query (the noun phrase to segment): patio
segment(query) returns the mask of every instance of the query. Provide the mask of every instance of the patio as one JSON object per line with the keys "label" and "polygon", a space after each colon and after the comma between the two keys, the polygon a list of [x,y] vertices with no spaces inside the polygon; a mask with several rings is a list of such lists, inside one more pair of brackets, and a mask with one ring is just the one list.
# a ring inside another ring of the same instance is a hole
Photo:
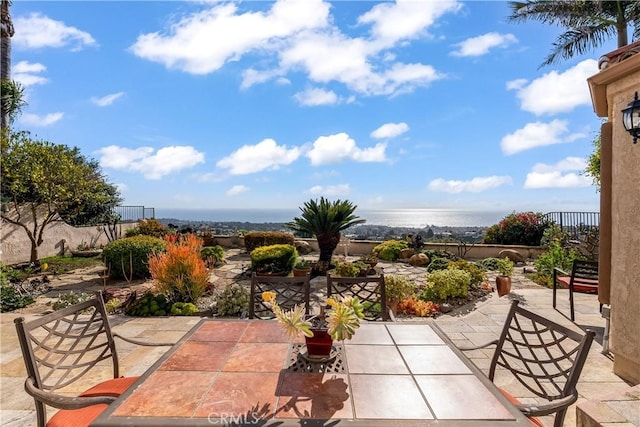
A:
{"label": "patio", "polygon": [[[521,267],[514,277],[514,287],[510,296],[499,298],[495,292],[487,299],[476,304],[473,310],[467,313],[455,312],[438,317],[435,322],[456,345],[467,345],[480,344],[496,337],[502,328],[511,299],[518,299],[525,308],[573,329],[590,328],[596,331],[597,336],[578,384],[580,396],[578,404],[610,394],[627,390],[629,386],[612,372],[613,361],[601,353],[604,322],[599,312],[597,299],[593,295],[576,294],[576,323],[571,322],[568,317],[569,309],[568,298],[564,290],[559,295],[558,312],[551,307],[551,290],[538,286],[524,278]],[[35,415],[32,398],[23,391],[23,382],[26,375],[12,320],[21,314],[8,313],[0,315],[0,370],[1,374],[0,425],[25,427],[35,425]],[[110,317],[114,331],[124,335],[152,341],[177,341],[201,319],[193,317],[135,318],[118,315]],[[142,348],[118,341],[122,375],[140,375],[166,352],[166,348]],[[245,268],[240,257],[230,257],[237,259],[216,270],[214,280],[227,283]],[[496,377],[496,383],[524,402],[532,402],[531,395],[524,389],[515,386],[498,373]],[[493,350],[475,350],[467,354],[474,364],[486,373]],[[612,411],[610,415],[610,422],[619,422],[625,418],[633,421],[635,406],[630,405],[626,415]],[[565,426],[576,426],[576,409],[570,409],[565,420]],[[387,275],[393,267],[399,270],[394,273],[419,274],[401,265],[389,266],[384,270]],[[550,418],[542,418],[546,425],[551,425]],[[620,427],[634,425],[619,423]]]}

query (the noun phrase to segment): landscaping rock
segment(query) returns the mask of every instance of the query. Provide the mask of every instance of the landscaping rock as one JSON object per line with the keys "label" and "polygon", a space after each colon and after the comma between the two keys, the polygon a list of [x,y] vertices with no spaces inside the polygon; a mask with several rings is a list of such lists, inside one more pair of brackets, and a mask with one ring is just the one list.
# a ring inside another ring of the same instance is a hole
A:
{"label": "landscaping rock", "polygon": [[409,258],[415,254],[415,252],[414,250],[410,248],[406,248],[401,250],[399,258],[401,259],[405,259]]}
{"label": "landscaping rock", "polygon": [[300,255],[305,255],[311,253],[313,249],[312,249],[311,245],[307,242],[306,241],[296,240],[295,242],[295,246],[297,250]]}
{"label": "landscaping rock", "polygon": [[525,258],[522,254],[515,250],[511,249],[505,249],[501,251],[500,250],[498,258],[502,258],[506,257],[509,258],[512,262],[517,263],[523,263],[525,262]]}
{"label": "landscaping rock", "polygon": [[420,253],[418,254],[412,255],[409,259],[409,264],[413,266],[424,266],[428,265],[430,261],[429,257],[425,254],[424,253]]}

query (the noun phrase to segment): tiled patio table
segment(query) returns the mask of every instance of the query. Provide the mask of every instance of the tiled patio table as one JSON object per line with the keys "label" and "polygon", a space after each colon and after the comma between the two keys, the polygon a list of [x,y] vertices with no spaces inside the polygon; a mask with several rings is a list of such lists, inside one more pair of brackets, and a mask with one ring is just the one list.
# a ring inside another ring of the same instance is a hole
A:
{"label": "tiled patio table", "polygon": [[364,426],[524,426],[530,423],[469,360],[456,349],[447,337],[432,323],[391,323],[373,322],[363,324],[350,341],[335,343],[334,359],[325,363],[311,363],[306,360],[303,340],[290,340],[276,321],[218,320],[202,320],[92,423],[93,427],[122,426],[202,426],[221,425],[274,426],[313,425]]}

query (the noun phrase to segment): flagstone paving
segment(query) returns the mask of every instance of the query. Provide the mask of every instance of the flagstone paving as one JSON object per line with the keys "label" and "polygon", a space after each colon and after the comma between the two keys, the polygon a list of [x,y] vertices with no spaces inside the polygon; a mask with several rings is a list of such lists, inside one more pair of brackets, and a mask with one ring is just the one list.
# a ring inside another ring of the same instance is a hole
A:
{"label": "flagstone paving", "polygon": [[[576,322],[571,322],[568,317],[569,308],[567,291],[563,290],[559,293],[557,310],[551,307],[552,291],[528,280],[522,273],[522,268],[517,268],[513,278],[512,293],[500,298],[495,292],[472,304],[440,316],[433,321],[458,345],[480,344],[496,338],[502,327],[511,301],[516,298],[523,307],[575,330],[590,328],[598,333],[577,386],[580,396],[578,404],[607,395],[627,390],[631,387],[612,372],[612,356],[601,354],[604,322],[599,312],[597,297],[583,294],[575,294]],[[73,291],[90,292],[104,288],[101,269],[93,269],[59,277],[52,280],[53,292],[38,299],[39,304],[24,310],[20,313],[0,313],[0,426],[27,427],[35,426],[35,412],[32,398],[23,391],[23,384],[26,374],[13,323],[18,316],[26,316],[29,320],[50,308],[43,303],[54,293]],[[114,331],[129,337],[158,342],[176,341],[198,321],[198,317],[135,318],[122,315],[111,315],[110,320]],[[122,375],[140,375],[162,355],[166,348],[140,347],[117,341]],[[218,288],[236,282],[248,285],[248,258],[237,252],[227,253],[228,263],[214,270],[211,279]],[[426,270],[399,263],[379,263],[385,274],[404,274],[419,282],[424,281]],[[524,402],[536,401],[532,395],[505,376],[497,375],[495,382]],[[492,349],[471,351],[468,356],[484,373],[488,370]],[[324,298],[325,278],[313,278],[314,300],[319,301]],[[564,426],[576,426],[576,412],[574,404],[567,414]],[[552,425],[552,417],[542,417],[544,425]],[[140,290],[149,287],[148,282],[134,285]],[[420,321],[420,319],[399,319],[399,321]],[[129,284],[125,283],[117,286],[127,288]],[[610,424],[623,427],[631,424]]]}

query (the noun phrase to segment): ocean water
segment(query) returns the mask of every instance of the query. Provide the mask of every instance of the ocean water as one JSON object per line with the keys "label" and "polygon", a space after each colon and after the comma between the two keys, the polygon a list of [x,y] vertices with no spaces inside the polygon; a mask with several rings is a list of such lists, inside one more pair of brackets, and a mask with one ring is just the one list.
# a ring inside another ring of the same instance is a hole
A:
{"label": "ocean water", "polygon": [[[434,209],[397,209],[369,210],[359,209],[354,213],[361,218],[366,219],[366,225],[383,225],[393,227],[404,227],[423,228],[428,226],[455,227],[489,226],[494,224],[511,212]],[[297,208],[293,209],[173,209],[155,208],[155,218],[171,218],[190,221],[240,222],[257,223],[279,223],[291,221],[295,216],[299,216],[301,211]]]}

